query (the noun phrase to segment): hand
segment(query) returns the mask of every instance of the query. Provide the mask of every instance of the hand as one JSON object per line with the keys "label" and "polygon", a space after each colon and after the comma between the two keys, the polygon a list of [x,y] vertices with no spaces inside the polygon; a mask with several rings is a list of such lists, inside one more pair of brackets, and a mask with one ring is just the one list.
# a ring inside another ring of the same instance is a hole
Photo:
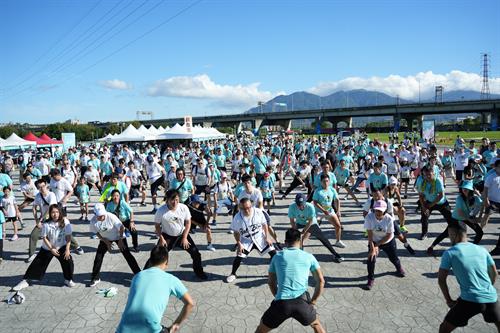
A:
{"label": "hand", "polygon": [[456,299],[455,301],[453,300],[449,300],[451,301],[447,302],[448,307],[450,308],[454,307],[457,303]]}
{"label": "hand", "polygon": [[117,243],[119,250],[123,252],[125,249],[125,243],[124,245],[123,239],[120,238],[117,242]]}
{"label": "hand", "polygon": [[130,222],[130,230],[132,231],[136,231],[136,227],[134,222]]}
{"label": "hand", "polygon": [[242,243],[240,242],[237,243],[237,248],[238,254],[244,253],[243,252],[244,249]]}
{"label": "hand", "polygon": [[273,244],[274,243],[270,240],[266,238],[266,244],[267,242],[268,246],[272,246]]}
{"label": "hand", "polygon": [[41,222],[37,222],[35,225],[36,228],[41,229],[42,225],[42,223]]}
{"label": "hand", "polygon": [[369,259],[375,258],[378,254],[379,252],[379,248],[377,247],[373,247],[370,251],[369,255]]}
{"label": "hand", "polygon": [[178,332],[180,328],[180,325],[178,324],[173,324],[172,326],[168,328],[168,331],[171,333]]}
{"label": "hand", "polygon": [[189,241],[185,238],[183,237],[181,241],[181,246],[184,247],[182,248],[186,250],[188,249],[190,245]]}
{"label": "hand", "polygon": [[163,247],[167,246],[167,242],[166,241],[163,237],[164,236],[160,236],[159,239],[159,245],[161,246],[165,246]]}
{"label": "hand", "polygon": [[64,258],[65,260],[69,260],[71,257],[70,250],[68,249],[66,249],[64,254]]}
{"label": "hand", "polygon": [[50,251],[53,255],[58,257],[60,255],[57,249],[56,248],[52,248]]}

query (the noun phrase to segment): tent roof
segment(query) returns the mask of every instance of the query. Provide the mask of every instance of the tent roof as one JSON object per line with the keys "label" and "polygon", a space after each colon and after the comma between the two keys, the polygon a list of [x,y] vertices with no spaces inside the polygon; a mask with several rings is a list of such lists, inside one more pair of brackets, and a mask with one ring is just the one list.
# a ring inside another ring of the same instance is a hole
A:
{"label": "tent roof", "polygon": [[144,134],[137,130],[131,123],[123,132],[118,135],[114,136],[111,140],[113,142],[129,142],[135,141],[140,142],[144,141],[155,140],[156,138],[148,133],[149,134]]}
{"label": "tent roof", "polygon": [[62,144],[63,142],[62,140],[58,140],[50,138],[47,134],[43,133],[40,137],[40,139],[41,139],[45,140],[49,142],[49,144]]}
{"label": "tent roof", "polygon": [[44,139],[40,138],[36,136],[31,132],[28,133],[28,134],[24,136],[24,139],[29,141],[33,141],[40,145],[43,145],[50,144],[50,142]]}
{"label": "tent roof", "polygon": [[10,146],[36,146],[36,141],[30,141],[20,138],[17,134],[13,133],[6,139],[0,144],[5,147]]}

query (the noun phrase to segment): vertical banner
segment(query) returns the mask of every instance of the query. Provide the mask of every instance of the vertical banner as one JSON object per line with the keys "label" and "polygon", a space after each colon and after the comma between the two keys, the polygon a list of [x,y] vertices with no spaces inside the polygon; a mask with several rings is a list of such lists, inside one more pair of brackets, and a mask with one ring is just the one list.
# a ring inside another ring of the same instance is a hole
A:
{"label": "vertical banner", "polygon": [[66,152],[67,152],[69,148],[77,146],[76,145],[76,140],[75,133],[61,133],[61,138],[63,141],[63,151]]}
{"label": "vertical banner", "polygon": [[192,132],[192,116],[185,116],[184,119],[184,124],[187,132],[190,133]]}
{"label": "vertical banner", "polygon": [[428,140],[429,139],[434,140],[435,136],[435,121],[433,120],[423,120],[422,123],[422,137],[424,140]]}

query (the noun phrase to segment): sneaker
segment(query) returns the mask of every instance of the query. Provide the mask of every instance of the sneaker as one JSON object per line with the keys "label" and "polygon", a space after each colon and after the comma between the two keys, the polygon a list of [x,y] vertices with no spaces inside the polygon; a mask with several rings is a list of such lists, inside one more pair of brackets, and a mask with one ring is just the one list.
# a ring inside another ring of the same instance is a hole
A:
{"label": "sneaker", "polygon": [[495,247],[490,253],[490,255],[494,256],[495,255],[500,255],[500,247]]}
{"label": "sneaker", "polygon": [[341,256],[339,257],[334,256],[333,261],[337,263],[340,263],[344,261],[345,259],[342,257]]}
{"label": "sneaker", "polygon": [[279,194],[282,194],[282,196],[285,192],[283,190],[279,190]]}
{"label": "sneaker", "polygon": [[94,279],[96,280],[91,280],[90,285],[89,283],[89,287],[93,287],[97,285],[97,284],[101,282],[101,280],[99,279]]}
{"label": "sneaker", "polygon": [[334,245],[335,247],[344,248],[346,247],[345,243],[344,243],[340,240],[338,240]]}
{"label": "sneaker", "polygon": [[354,189],[354,192],[356,193],[360,193],[362,192],[358,189]]}
{"label": "sneaker", "polygon": [[155,214],[157,211],[157,209],[155,208],[149,213],[151,214]]}
{"label": "sneaker", "polygon": [[210,251],[214,252],[216,251],[215,247],[211,244],[208,244],[207,246],[207,250]]}
{"label": "sneaker", "polygon": [[75,248],[75,253],[79,254],[77,255],[82,255],[84,254],[84,250],[80,247],[79,246],[76,250]]}
{"label": "sneaker", "polygon": [[79,220],[83,220],[84,218],[84,216],[82,214],[79,219]]}
{"label": "sneaker", "polygon": [[234,231],[231,229],[230,229],[226,232],[229,234],[234,234]]}
{"label": "sneaker", "polygon": [[90,236],[91,239],[97,239],[98,238],[96,234],[92,234],[94,235]]}
{"label": "sneaker", "polygon": [[404,226],[400,226],[399,228],[401,233],[407,233],[409,232],[406,226],[402,225]]}
{"label": "sneaker", "polygon": [[366,287],[366,290],[371,290],[373,288],[374,284],[374,279],[368,279]]}
{"label": "sneaker", "polygon": [[407,199],[407,195],[406,194],[402,197],[405,199]]}
{"label": "sneaker", "polygon": [[66,286],[71,288],[75,286],[75,283],[71,280],[66,280],[64,281],[64,285],[66,285]]}
{"label": "sneaker", "polygon": [[19,291],[25,288],[29,287],[29,284],[26,279],[25,281],[23,278],[22,282],[21,280],[17,285],[12,288],[13,291]]}
{"label": "sneaker", "polygon": [[434,256],[433,248],[432,247],[428,247],[430,248],[427,248],[426,252],[428,256]]}
{"label": "sneaker", "polygon": [[415,250],[411,247],[409,243],[405,243],[404,246],[411,255],[415,255]]}
{"label": "sneaker", "polygon": [[37,254],[32,254],[34,255],[29,256],[28,260],[27,258],[25,262],[28,263],[30,263],[35,259],[36,255]]}
{"label": "sneaker", "polygon": [[237,251],[238,247],[238,245],[236,244],[234,244],[231,250],[233,252]]}
{"label": "sneaker", "polygon": [[421,234],[420,239],[420,240],[424,240],[427,239],[427,234]]}
{"label": "sneaker", "polygon": [[399,270],[397,270],[396,274],[397,276],[402,278],[406,276],[406,272],[405,271],[401,266]]}
{"label": "sneaker", "polygon": [[363,237],[366,238],[368,237],[368,232],[366,229],[363,234]]}
{"label": "sneaker", "polygon": [[146,203],[145,202],[141,202],[140,205],[140,206],[145,207],[146,205]]}
{"label": "sneaker", "polygon": [[15,241],[19,239],[18,235],[17,234],[13,235],[10,239],[11,241]]}
{"label": "sneaker", "polygon": [[236,279],[236,275],[232,274],[230,275],[226,278],[226,282],[229,283],[231,283],[235,281]]}

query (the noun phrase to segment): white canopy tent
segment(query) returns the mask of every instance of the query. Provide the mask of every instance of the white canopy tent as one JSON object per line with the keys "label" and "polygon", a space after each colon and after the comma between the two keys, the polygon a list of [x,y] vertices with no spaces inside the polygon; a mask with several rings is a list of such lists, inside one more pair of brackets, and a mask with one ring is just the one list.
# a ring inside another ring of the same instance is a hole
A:
{"label": "white canopy tent", "polygon": [[157,140],[188,140],[199,141],[217,139],[221,138],[225,138],[225,135],[214,128],[206,128],[199,126],[192,127],[191,131],[189,133],[184,125],[175,124],[172,128],[157,136]]}
{"label": "white canopy tent", "polygon": [[146,134],[142,133],[131,124],[123,131],[123,132],[111,138],[111,142],[140,142],[154,140],[157,139],[148,133]]}
{"label": "white canopy tent", "polygon": [[38,144],[34,141],[29,141],[24,139],[20,137],[16,134],[12,133],[9,137],[1,142],[0,143],[0,147],[4,148],[5,147],[9,147],[14,148],[30,146],[35,146]]}

